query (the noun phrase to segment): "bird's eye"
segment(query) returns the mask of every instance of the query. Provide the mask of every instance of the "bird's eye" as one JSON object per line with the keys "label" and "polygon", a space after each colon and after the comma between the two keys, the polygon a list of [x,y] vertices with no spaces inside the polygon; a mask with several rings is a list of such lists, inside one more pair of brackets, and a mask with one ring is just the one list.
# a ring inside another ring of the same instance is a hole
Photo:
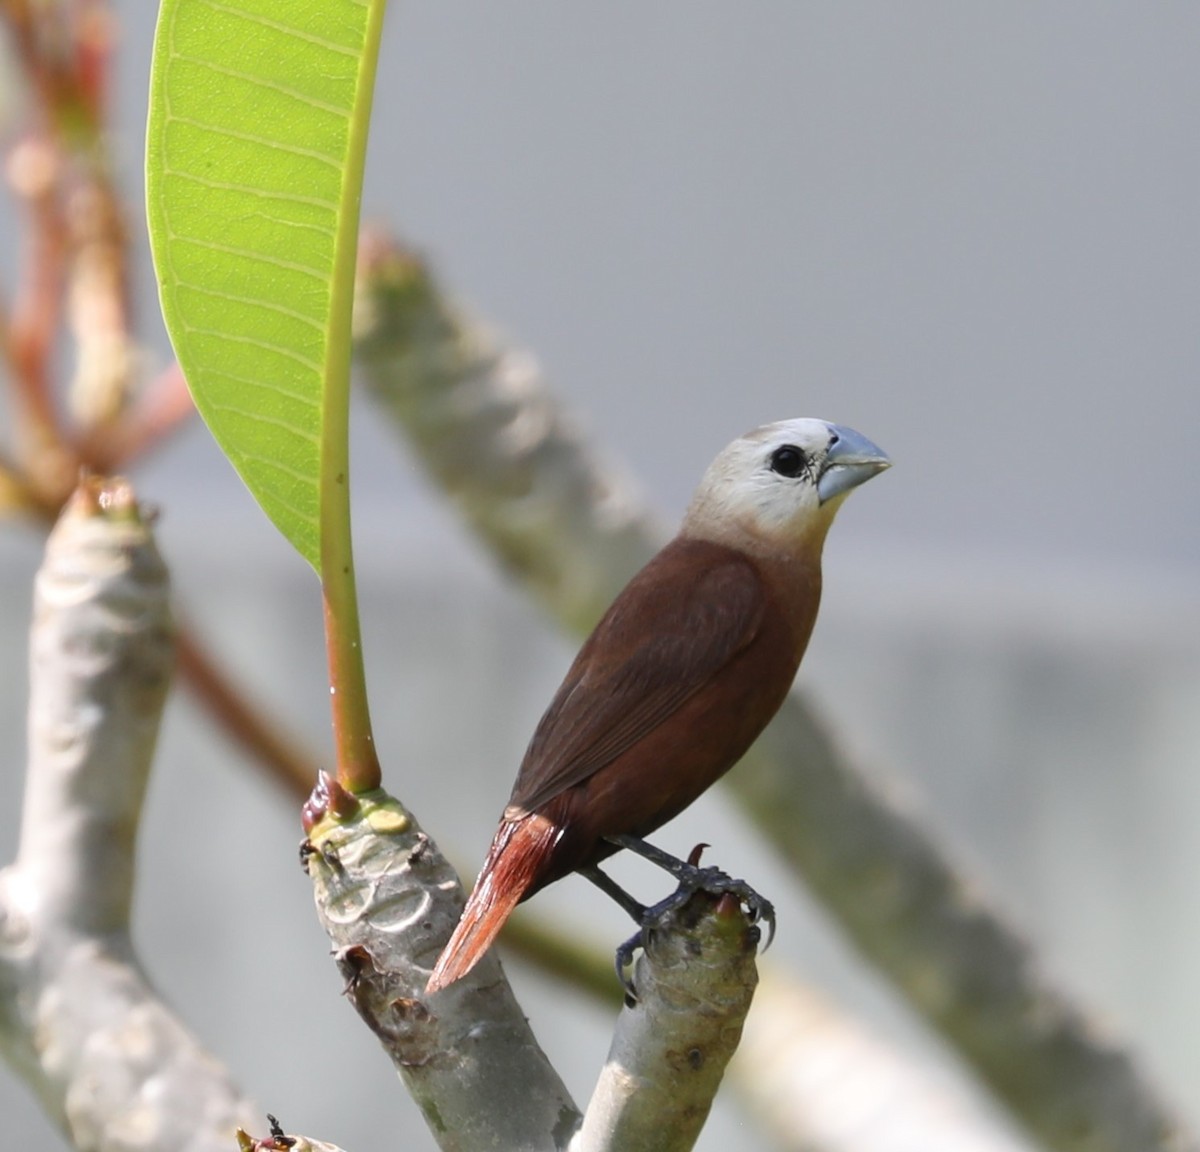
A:
{"label": "bird's eye", "polygon": [[775,450],[770,457],[770,464],[771,470],[785,477],[794,478],[807,469],[807,460],[803,451],[793,445],[785,445]]}

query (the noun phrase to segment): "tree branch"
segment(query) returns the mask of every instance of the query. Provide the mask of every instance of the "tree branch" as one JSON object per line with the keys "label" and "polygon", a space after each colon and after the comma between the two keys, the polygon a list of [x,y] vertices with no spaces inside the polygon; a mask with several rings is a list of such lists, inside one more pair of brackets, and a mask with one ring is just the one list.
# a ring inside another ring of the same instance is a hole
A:
{"label": "tree branch", "polygon": [[667,913],[651,934],[635,970],[636,1002],[628,1002],[618,1020],[609,1054],[571,1152],[623,1152],[646,1149],[656,1152],[686,1152],[693,1147],[704,1124],[727,1065],[736,1050],[758,978],[755,963],[759,931],[750,924],[738,901],[730,895],[715,899],[700,892],[679,910]]}
{"label": "tree branch", "polygon": [[250,1123],[254,1113],[218,1065],[150,989],[128,936],[136,832],[170,673],[171,637],[166,571],[127,485],[92,481],[81,487],[51,534],[37,581],[31,651],[29,760],[18,859],[0,874],[0,1047],[77,1146],[114,1152],[166,1148],[203,1152],[229,1148],[237,1125]]}
{"label": "tree branch", "polygon": [[388,1053],[441,1147],[459,1152],[514,1148],[552,1152],[565,1148],[580,1119],[576,1106],[536,1041],[493,953],[489,953],[471,974],[429,999],[423,993],[432,968],[462,909],[463,893],[456,874],[408,811],[381,791],[354,796],[325,776],[306,810],[306,867],[313,881],[318,915],[333,945],[351,1002]]}

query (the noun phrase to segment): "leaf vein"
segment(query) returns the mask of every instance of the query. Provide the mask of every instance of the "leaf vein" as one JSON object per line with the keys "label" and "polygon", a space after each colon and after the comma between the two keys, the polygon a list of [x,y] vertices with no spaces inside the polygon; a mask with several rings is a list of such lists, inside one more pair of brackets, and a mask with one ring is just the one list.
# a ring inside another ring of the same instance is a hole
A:
{"label": "leaf vein", "polygon": [[[317,197],[308,196],[298,193],[269,190],[231,181],[223,181],[191,173],[164,165],[163,172],[164,176],[183,180],[216,190],[237,192],[246,195],[321,208],[335,213],[339,206],[337,202]],[[328,232],[333,235],[332,227]],[[319,227],[314,224],[307,227]]]}
{"label": "leaf vein", "polygon": [[[308,474],[282,463],[276,458],[238,447],[235,452],[243,460],[267,467],[291,478],[310,489],[315,489],[316,485]],[[313,524],[317,524],[317,518],[273,492],[272,494],[299,517]]]}
{"label": "leaf vein", "polygon": [[281,418],[268,416],[256,411],[246,409],[227,403],[210,401],[210,408],[215,411],[244,417],[252,422],[261,423],[288,433],[310,444],[319,445],[319,438],[307,430]]}
{"label": "leaf vein", "polygon": [[184,327],[191,335],[208,336],[277,353],[320,376],[323,370],[320,362],[295,350],[288,346],[260,338],[199,326],[189,322],[185,318],[182,322]]}
{"label": "leaf vein", "polygon": [[237,140],[276,150],[285,154],[316,161],[332,168],[340,174],[342,166],[342,158],[316,149],[306,148],[266,136],[235,129],[225,125],[211,123],[192,117],[169,111],[166,118],[168,124],[172,122],[184,125],[231,139]]}
{"label": "leaf vein", "polygon": [[324,111],[338,116],[345,121],[349,115],[349,110],[343,106],[319,99],[295,87],[236,68],[225,66],[205,58],[177,52],[173,55],[174,60],[193,65],[230,78],[240,80],[252,85],[293,99],[319,111]]}
{"label": "leaf vein", "polygon": [[358,60],[358,49],[348,47],[304,31],[281,21],[273,20],[267,17],[247,12],[232,5],[217,2],[217,0],[203,0],[210,9],[275,31],[279,31],[316,46]]}
{"label": "leaf vein", "polygon": [[316,268],[280,257],[233,245],[222,244],[206,238],[189,236],[178,232],[171,232],[168,240],[194,245],[209,250],[236,256],[283,270],[292,271],[306,275],[327,283],[328,279],[328,271],[324,268]]}
{"label": "leaf vein", "polygon": [[319,333],[325,333],[325,324],[306,314],[270,299],[237,294],[223,289],[217,290],[178,277],[176,281],[177,288],[183,288],[219,300],[224,300],[257,307],[303,323]]}
{"label": "leaf vein", "polygon": [[296,391],[276,383],[267,382],[257,378],[246,377],[239,374],[219,369],[211,368],[206,370],[215,377],[229,382],[267,391],[308,406],[315,409],[319,408],[319,400],[309,392]]}

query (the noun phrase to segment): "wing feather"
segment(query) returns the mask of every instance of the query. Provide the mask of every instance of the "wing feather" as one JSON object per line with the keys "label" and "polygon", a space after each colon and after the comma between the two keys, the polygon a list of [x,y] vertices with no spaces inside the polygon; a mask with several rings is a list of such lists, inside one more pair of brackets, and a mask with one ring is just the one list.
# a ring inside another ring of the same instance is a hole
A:
{"label": "wing feather", "polygon": [[581,650],[537,728],[522,763],[506,815],[510,819],[536,809],[615,760],[670,717],[754,639],[764,617],[765,595],[759,573],[746,557],[731,550],[709,546],[699,553],[672,545],[659,554],[618,597]]}

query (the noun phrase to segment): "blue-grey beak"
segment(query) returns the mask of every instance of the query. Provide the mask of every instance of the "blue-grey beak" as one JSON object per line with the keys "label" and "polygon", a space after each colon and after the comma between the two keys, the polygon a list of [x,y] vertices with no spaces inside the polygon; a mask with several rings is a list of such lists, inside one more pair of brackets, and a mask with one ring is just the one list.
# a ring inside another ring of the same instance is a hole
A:
{"label": "blue-grey beak", "polygon": [[888,455],[864,436],[850,428],[830,424],[832,441],[824,460],[817,483],[818,496],[822,504],[851,490],[891,466]]}

